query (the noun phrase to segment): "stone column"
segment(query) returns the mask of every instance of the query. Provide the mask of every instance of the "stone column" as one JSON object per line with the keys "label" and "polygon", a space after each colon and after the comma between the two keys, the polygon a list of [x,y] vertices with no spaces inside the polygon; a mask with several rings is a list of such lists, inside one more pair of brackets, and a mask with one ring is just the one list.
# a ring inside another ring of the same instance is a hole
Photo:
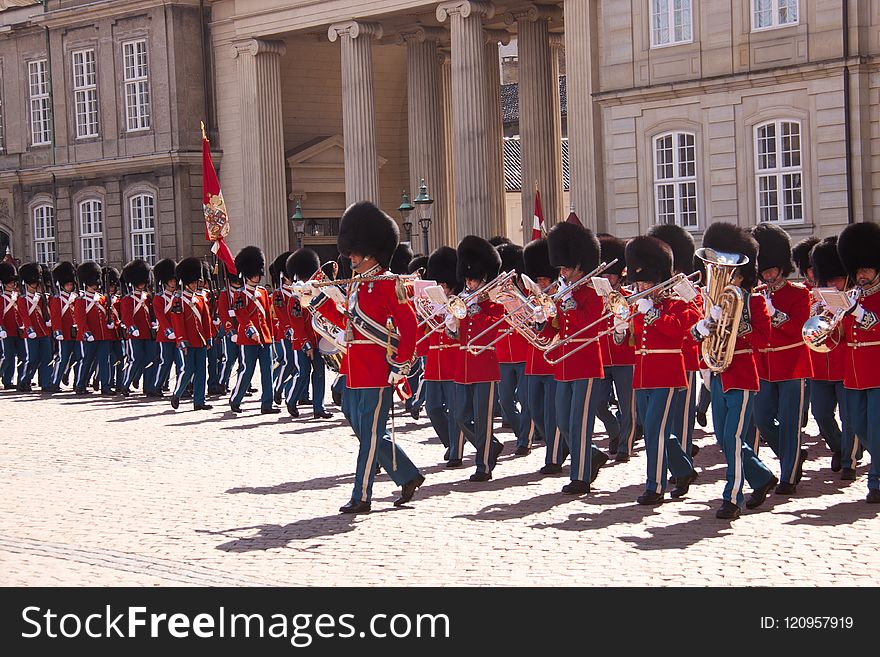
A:
{"label": "stone column", "polygon": [[560,52],[564,50],[564,33],[551,33],[548,38],[551,51],[551,78],[554,82],[552,98],[553,106],[552,110],[553,128],[553,144],[559,144],[558,157],[556,161],[560,183],[559,191],[560,195],[560,204],[564,213],[558,217],[558,221],[562,221],[567,218],[570,209],[564,206],[564,184],[562,150],[562,126],[560,80]]}
{"label": "stone column", "polygon": [[449,219],[443,226],[444,230],[442,243],[453,247],[457,246],[457,233],[456,206],[454,201],[455,187],[454,181],[455,175],[455,165],[453,155],[452,120],[452,91],[451,52],[445,48],[441,48],[438,53],[438,59],[440,67],[441,106],[442,132],[446,162],[446,185],[443,191],[448,200],[446,208]]}
{"label": "stone column", "polygon": [[284,42],[250,39],[233,45],[233,57],[237,59],[240,98],[242,166],[243,196],[243,214],[241,218],[232,217],[236,233],[247,233],[237,240],[262,247],[267,258],[272,258],[289,248],[280,72],[280,61],[286,50]]}
{"label": "stone column", "polygon": [[504,175],[503,135],[503,124],[501,94],[499,41],[507,45],[510,41],[510,33],[505,30],[486,30],[485,63],[487,98],[487,112],[489,161],[488,192],[490,207],[489,226],[491,235],[506,235],[507,231]]}
{"label": "stone column", "polygon": [[534,213],[536,181],[540,190],[546,228],[562,219],[561,141],[555,141],[553,113],[559,102],[553,100],[554,94],[558,95],[558,80],[553,79],[549,31],[549,19],[561,17],[561,9],[557,6],[531,5],[527,9],[505,15],[505,23],[517,25],[519,58],[519,83],[518,90],[522,161],[522,210],[524,239],[530,237]]}
{"label": "stone column", "polygon": [[381,26],[375,23],[351,21],[332,25],[328,28],[328,37],[331,42],[341,40],[343,124],[346,203],[351,204],[358,201],[367,200],[380,204],[376,118],[375,113],[371,46],[373,38],[381,39],[383,32]]}
{"label": "stone column", "polygon": [[457,240],[471,233],[489,238],[490,234],[489,170],[489,127],[487,123],[487,93],[485,81],[485,42],[481,18],[494,16],[494,7],[491,3],[474,0],[459,0],[442,4],[437,8],[436,15],[440,23],[450,19],[452,50],[452,92],[453,110],[452,115],[454,182]]}
{"label": "stone column", "polygon": [[579,2],[570,2],[566,4],[565,31],[567,98],[567,128],[569,143],[571,202],[583,224],[595,230],[609,230],[614,233],[613,228],[606,225],[604,195],[604,178],[602,124],[600,110],[591,95],[598,86],[597,21],[595,3]]}
{"label": "stone column", "polygon": [[[445,30],[419,27],[401,33],[399,41],[405,43],[407,48],[407,78],[409,170],[410,175],[409,192],[411,201],[417,195],[421,178],[424,178],[430,194],[435,198],[432,223],[429,233],[429,249],[448,244],[447,239],[450,218],[448,208],[452,199],[446,194],[447,182],[447,160],[444,139],[441,95],[440,62],[438,55],[438,40],[445,35]],[[413,219],[412,240],[414,253],[424,251],[421,234],[415,215]]]}

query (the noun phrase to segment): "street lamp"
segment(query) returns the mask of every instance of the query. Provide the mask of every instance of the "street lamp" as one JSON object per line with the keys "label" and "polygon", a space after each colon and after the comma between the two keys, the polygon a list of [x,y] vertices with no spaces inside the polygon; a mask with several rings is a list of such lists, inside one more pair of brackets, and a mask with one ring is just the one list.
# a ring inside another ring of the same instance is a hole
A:
{"label": "street lamp", "polygon": [[412,224],[411,217],[412,213],[415,208],[410,202],[405,190],[402,192],[402,201],[398,209],[406,235],[406,241],[411,241],[411,234]]}
{"label": "street lamp", "polygon": [[418,210],[418,221],[422,230],[424,246],[424,253],[429,255],[429,248],[428,231],[432,222],[432,207],[434,200],[429,194],[424,178],[420,179],[419,195],[413,200]]}
{"label": "street lamp", "polygon": [[294,214],[290,217],[297,242],[297,248],[302,248],[302,242],[305,232],[305,218],[303,214],[299,197],[297,197]]}

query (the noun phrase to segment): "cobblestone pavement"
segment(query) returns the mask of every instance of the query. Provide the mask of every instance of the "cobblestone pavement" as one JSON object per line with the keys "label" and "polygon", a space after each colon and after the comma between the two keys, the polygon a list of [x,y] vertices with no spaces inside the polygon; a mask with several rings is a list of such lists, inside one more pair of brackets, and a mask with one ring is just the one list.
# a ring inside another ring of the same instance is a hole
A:
{"label": "cobblestone pavement", "polygon": [[[642,447],[629,463],[609,464],[602,469],[590,496],[571,498],[558,492],[567,476],[542,477],[543,447],[524,457],[513,457],[514,439],[508,429],[497,432],[507,446],[491,482],[479,484],[466,481],[473,468],[444,469],[441,448],[424,416],[417,422],[398,410],[397,439],[428,478],[408,507],[392,507],[398,490],[384,473],[375,483],[372,515],[351,517],[336,512],[350,496],[357,443],[336,408],[333,421],[260,415],[257,397],[247,398],[242,415],[234,416],[220,399],[211,412],[173,411],[167,402],[73,397],[69,392],[50,398],[6,392],[0,398],[4,437],[0,452],[0,585],[467,585],[877,585],[880,581],[880,505],[866,505],[865,461],[856,482],[843,482],[829,470],[830,455],[812,422],[806,429],[810,459],[796,497],[770,496],[764,506],[733,523],[715,520],[725,466],[712,434],[697,433],[699,478],[686,499],[648,508],[635,504],[646,473]],[[777,474],[778,462],[766,447],[761,454]],[[597,421],[597,444],[608,442]]]}

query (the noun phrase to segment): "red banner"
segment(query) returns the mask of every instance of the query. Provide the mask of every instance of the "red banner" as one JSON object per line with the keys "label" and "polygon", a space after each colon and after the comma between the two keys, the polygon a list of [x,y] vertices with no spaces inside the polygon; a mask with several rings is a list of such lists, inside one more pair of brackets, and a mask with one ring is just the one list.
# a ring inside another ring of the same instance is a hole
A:
{"label": "red banner", "polygon": [[228,215],[217,175],[211,158],[210,143],[205,132],[204,123],[202,123],[203,179],[203,203],[206,231],[206,239],[213,242],[212,251],[225,265],[229,274],[237,275],[233,257],[224,239],[229,233],[230,227]]}

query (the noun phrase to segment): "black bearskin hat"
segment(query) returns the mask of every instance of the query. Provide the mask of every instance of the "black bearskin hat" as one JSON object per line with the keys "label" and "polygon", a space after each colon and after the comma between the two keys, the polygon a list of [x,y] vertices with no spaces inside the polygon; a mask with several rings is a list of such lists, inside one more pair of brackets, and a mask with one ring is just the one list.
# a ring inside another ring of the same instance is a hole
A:
{"label": "black bearskin hat", "polygon": [[845,268],[851,277],[855,278],[857,270],[863,268],[870,268],[880,270],[880,225],[870,222],[863,222],[849,225],[839,234],[837,246],[839,255]]}
{"label": "black bearskin hat", "polygon": [[654,226],[648,231],[647,235],[657,238],[664,242],[671,248],[673,255],[673,271],[689,274],[695,271],[694,262],[695,243],[691,234],[683,228],[674,224],[659,224]]}
{"label": "black bearskin hat", "polygon": [[101,285],[102,271],[99,265],[93,261],[87,261],[78,266],[77,273],[77,278],[82,286],[96,286]]}
{"label": "black bearskin hat", "polygon": [[6,284],[17,280],[17,270],[13,264],[6,262],[0,262],[0,283]]}
{"label": "black bearskin hat", "polygon": [[715,222],[706,229],[703,238],[703,247],[726,253],[740,253],[749,259],[747,264],[739,267],[738,271],[742,278],[741,286],[745,289],[750,290],[757,284],[758,272],[757,266],[758,250],[758,242],[745,230],[736,225],[724,222]]}
{"label": "black bearskin hat", "polygon": [[846,278],[847,273],[838,253],[838,236],[831,236],[815,243],[809,254],[810,265],[813,269],[814,278],[819,286],[828,286],[830,280],[840,277]]}
{"label": "black bearskin hat", "polygon": [[758,259],[758,269],[759,273],[771,268],[776,267],[781,269],[782,276],[788,276],[793,270],[791,243],[788,233],[774,224],[766,223],[760,223],[752,229],[752,234],[759,246]]}
{"label": "black bearskin hat", "polygon": [[348,257],[354,251],[363,256],[373,256],[383,268],[388,268],[395,250],[399,242],[399,229],[394,220],[369,201],[361,201],[348,207],[340,220],[337,247],[341,255]]}
{"label": "black bearskin hat", "polygon": [[235,258],[234,262],[236,270],[241,274],[244,279],[255,277],[263,277],[265,268],[265,260],[262,251],[257,246],[246,246],[239,251]]}
{"label": "black bearskin hat", "polygon": [[600,246],[598,238],[593,234],[591,230],[573,223],[563,222],[553,226],[548,234],[549,255],[551,264],[555,267],[579,267],[583,273],[589,273],[598,266],[600,255]]}
{"label": "black bearskin hat", "polygon": [[61,261],[53,269],[53,276],[56,283],[60,286],[69,283],[76,283],[76,272],[72,263],[68,261]]}
{"label": "black bearskin hat", "polygon": [[628,241],[625,248],[625,255],[627,271],[627,281],[632,282],[644,282],[657,283],[665,281],[672,276],[673,260],[672,248],[664,241],[654,237],[646,236],[638,236]]}
{"label": "black bearskin hat", "polygon": [[282,276],[292,279],[287,273],[286,264],[288,259],[293,253],[289,251],[286,251],[275,258],[269,267],[270,276],[272,280],[273,284],[279,284]]}
{"label": "black bearskin hat", "polygon": [[428,256],[420,255],[413,257],[407,267],[407,274],[413,274],[420,270],[426,270],[428,261]]}
{"label": "black bearskin hat", "polygon": [[42,281],[44,289],[48,291],[52,289],[53,285],[53,280],[52,273],[50,269],[47,265],[41,263],[40,266]]}
{"label": "black bearskin hat", "polygon": [[819,243],[820,239],[814,235],[801,240],[797,244],[792,247],[792,258],[801,276],[806,278],[808,269],[812,266],[810,258],[810,254],[815,245]]}
{"label": "black bearskin hat", "polygon": [[154,277],[157,285],[161,286],[170,280],[175,279],[175,271],[176,265],[173,260],[167,258],[161,260],[154,265],[153,270]]}
{"label": "black bearskin hat", "polygon": [[287,277],[291,280],[307,281],[317,272],[321,265],[319,257],[317,253],[311,249],[307,248],[300,248],[289,256],[286,261],[285,266]]}
{"label": "black bearskin hat", "polygon": [[[352,278],[353,276],[350,259],[344,256],[339,255],[336,260],[338,267],[338,273],[336,278],[345,279]],[[333,272],[325,269],[330,266],[328,262],[324,267],[325,274],[329,275]]]}
{"label": "black bearskin hat", "polygon": [[21,266],[18,271],[19,278],[26,284],[31,285],[37,284],[42,282],[42,275],[39,263],[27,263]]}
{"label": "black bearskin hat", "polygon": [[149,283],[150,271],[150,267],[148,263],[141,259],[135,259],[126,264],[122,271],[122,279],[128,284],[132,286],[136,286],[141,284],[145,285]]}
{"label": "black bearskin hat", "polygon": [[622,276],[626,265],[625,252],[626,243],[625,241],[607,233],[596,234],[600,244],[600,258],[602,262],[608,263],[617,258],[617,263],[605,270],[603,273],[611,274]]}
{"label": "black bearskin hat", "polygon": [[512,243],[500,244],[497,248],[501,261],[501,271],[506,272],[514,270],[518,273],[522,273],[524,269],[523,247]]}
{"label": "black bearskin hat", "polygon": [[473,235],[463,237],[457,248],[457,277],[460,282],[470,279],[483,280],[489,281],[498,276],[501,265],[501,258],[496,249],[486,239]]}
{"label": "black bearskin hat", "polygon": [[506,244],[511,244],[512,242],[508,237],[500,235],[495,235],[488,240],[491,245],[497,249],[500,246]]}
{"label": "black bearskin hat", "polygon": [[553,267],[550,263],[548,243],[546,238],[541,238],[532,241],[525,245],[523,252],[524,268],[526,275],[535,280],[541,277],[545,277],[551,279],[556,279],[559,275],[558,269]]}
{"label": "black bearskin hat", "polygon": [[120,287],[120,272],[114,267],[106,267],[102,267],[102,276],[108,288],[112,286]]}
{"label": "black bearskin hat", "polygon": [[188,257],[181,260],[177,265],[175,271],[175,275],[182,285],[186,285],[200,280],[202,276],[202,262],[199,258],[193,257]]}
{"label": "black bearskin hat", "polygon": [[413,257],[413,252],[410,246],[405,243],[400,243],[395,250],[390,261],[389,268],[390,271],[395,274],[406,274],[409,263]]}
{"label": "black bearskin hat", "polygon": [[456,250],[448,246],[440,246],[429,255],[426,269],[425,278],[429,280],[433,280],[438,283],[445,283],[450,289],[454,290],[458,289],[457,266],[457,260],[458,258]]}

